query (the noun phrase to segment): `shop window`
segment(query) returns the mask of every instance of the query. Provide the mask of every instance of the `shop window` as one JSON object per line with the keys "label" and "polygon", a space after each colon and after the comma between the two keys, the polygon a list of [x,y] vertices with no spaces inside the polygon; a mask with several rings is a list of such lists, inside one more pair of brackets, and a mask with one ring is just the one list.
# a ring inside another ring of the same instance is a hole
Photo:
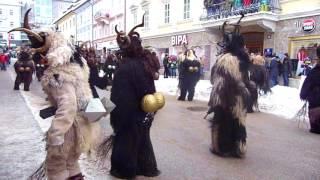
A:
{"label": "shop window", "polygon": [[14,25],[14,23],[12,22],[10,22],[10,26],[13,27]]}
{"label": "shop window", "polygon": [[184,0],[184,19],[189,19],[190,17],[190,0]]}
{"label": "shop window", "polygon": [[13,40],[14,40],[14,34],[10,34],[10,39]]}
{"label": "shop window", "polygon": [[13,11],[14,10],[10,9],[10,15],[13,15]]}
{"label": "shop window", "polygon": [[165,22],[166,24],[170,22],[170,5],[171,4],[167,3],[165,5]]}

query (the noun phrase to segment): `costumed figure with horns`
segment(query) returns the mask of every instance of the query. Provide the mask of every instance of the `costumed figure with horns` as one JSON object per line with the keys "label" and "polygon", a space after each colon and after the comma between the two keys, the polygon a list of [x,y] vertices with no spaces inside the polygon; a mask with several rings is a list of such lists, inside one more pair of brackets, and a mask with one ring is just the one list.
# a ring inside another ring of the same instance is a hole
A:
{"label": "costumed figure with horns", "polygon": [[179,97],[178,100],[185,101],[185,99],[188,92],[188,101],[192,101],[194,97],[195,87],[200,78],[201,74],[200,67],[201,69],[201,65],[200,63],[196,58],[195,53],[194,55],[194,50],[186,48],[186,55],[185,60],[181,63],[180,68],[179,76],[181,76],[180,82],[180,86],[181,92]]}
{"label": "costumed figure with horns", "polygon": [[[214,112],[214,117],[210,120],[211,124],[211,137],[212,143],[210,149],[212,153],[222,156],[244,157],[246,150],[246,128],[245,124],[246,116],[246,102],[250,94],[247,86],[249,86],[248,70],[250,61],[248,55],[245,51],[243,38],[240,33],[240,28],[239,23],[244,16],[243,14],[239,21],[235,25],[224,23],[222,27],[223,35],[223,42],[218,44],[223,48],[223,54],[219,56],[211,71],[211,77],[212,89],[210,99],[208,104],[210,108],[208,113]],[[230,32],[225,32],[225,26],[230,25],[234,26],[234,31]]]}
{"label": "costumed figure with horns", "polygon": [[253,62],[249,67],[249,75],[250,83],[249,81],[250,86],[248,86],[248,90],[250,91],[250,96],[247,102],[247,112],[250,113],[254,112],[253,107],[254,107],[259,110],[258,103],[258,96],[260,95],[264,95],[271,91],[269,84],[268,72],[266,66],[265,67],[265,62],[262,56],[261,55],[257,55],[253,57]]}
{"label": "costumed figure with horns", "polygon": [[44,162],[36,172],[30,176],[30,179],[66,180],[64,179],[79,180],[83,179],[78,162],[79,156],[84,152],[88,152],[94,148],[95,142],[98,138],[99,132],[99,124],[96,122],[90,122],[80,111],[84,109],[88,103],[92,98],[92,96],[88,81],[89,77],[89,69],[84,59],[80,57],[80,52],[75,49],[59,32],[49,31],[51,30],[38,32],[31,29],[28,23],[28,14],[31,9],[26,12],[24,19],[24,27],[12,29],[10,32],[15,31],[22,31],[26,33],[31,43],[32,51],[39,53],[44,58],[48,60],[48,67],[41,78],[41,82],[43,89],[48,96],[49,101],[56,109],[55,114],[50,127],[46,134],[46,158]]}
{"label": "costumed figure with horns", "polygon": [[164,106],[164,96],[156,92],[154,81],[158,79],[160,66],[157,58],[148,50],[142,47],[139,33],[134,30],[139,27],[144,27],[144,22],[132,28],[128,34],[122,31],[119,32],[116,25],[115,29],[117,36],[116,40],[121,51],[120,65],[114,76],[111,92],[111,100],[117,107],[111,112],[110,121],[114,133],[101,144],[98,150],[98,154],[104,163],[110,149],[112,149],[111,160],[111,166],[110,175],[120,178],[131,179],[138,175],[152,177],[160,175],[157,164],[150,137],[150,129],[154,118],[155,112]]}
{"label": "costumed figure with horns", "polygon": [[14,68],[17,76],[16,77],[14,86],[14,90],[19,90],[19,87],[22,82],[24,85],[24,89],[25,91],[29,91],[31,82],[32,82],[32,76],[35,69],[34,63],[31,59],[29,53],[26,49],[22,49],[19,53],[17,62],[14,64]]}

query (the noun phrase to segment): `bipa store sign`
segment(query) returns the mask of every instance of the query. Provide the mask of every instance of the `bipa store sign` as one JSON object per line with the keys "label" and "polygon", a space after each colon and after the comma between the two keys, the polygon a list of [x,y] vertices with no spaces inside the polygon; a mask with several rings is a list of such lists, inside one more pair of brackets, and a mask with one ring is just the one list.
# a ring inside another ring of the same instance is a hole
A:
{"label": "bipa store sign", "polygon": [[314,31],[316,26],[315,20],[313,19],[305,19],[303,22],[302,27],[303,31],[310,32]]}
{"label": "bipa store sign", "polygon": [[181,35],[176,35],[171,37],[171,45],[174,46],[178,46],[184,44],[186,44],[187,46],[188,42],[187,35],[185,34]]}

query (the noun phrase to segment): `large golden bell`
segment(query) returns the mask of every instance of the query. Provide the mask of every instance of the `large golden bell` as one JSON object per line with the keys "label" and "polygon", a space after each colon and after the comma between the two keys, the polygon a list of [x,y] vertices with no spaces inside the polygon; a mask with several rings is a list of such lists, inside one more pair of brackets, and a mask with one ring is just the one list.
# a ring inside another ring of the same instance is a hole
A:
{"label": "large golden bell", "polygon": [[158,110],[158,106],[157,101],[154,95],[150,94],[148,94],[144,96],[142,102],[142,109],[146,112],[154,112]]}
{"label": "large golden bell", "polygon": [[165,103],[165,99],[162,93],[158,92],[157,92],[153,94],[156,100],[158,109],[160,109],[164,107]]}

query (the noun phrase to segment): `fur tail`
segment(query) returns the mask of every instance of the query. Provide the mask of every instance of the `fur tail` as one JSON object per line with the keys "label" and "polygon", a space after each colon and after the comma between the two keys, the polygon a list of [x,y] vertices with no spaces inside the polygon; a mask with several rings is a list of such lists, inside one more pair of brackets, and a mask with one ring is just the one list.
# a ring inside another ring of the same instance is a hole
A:
{"label": "fur tail", "polygon": [[33,174],[28,177],[28,180],[45,180],[47,179],[45,171],[45,162],[43,162],[40,166]]}
{"label": "fur tail", "polygon": [[114,135],[111,135],[109,136],[104,140],[103,141],[99,146],[97,150],[97,155],[98,161],[97,161],[99,166],[104,166],[106,159],[107,159],[111,149],[112,149],[114,140]]}

